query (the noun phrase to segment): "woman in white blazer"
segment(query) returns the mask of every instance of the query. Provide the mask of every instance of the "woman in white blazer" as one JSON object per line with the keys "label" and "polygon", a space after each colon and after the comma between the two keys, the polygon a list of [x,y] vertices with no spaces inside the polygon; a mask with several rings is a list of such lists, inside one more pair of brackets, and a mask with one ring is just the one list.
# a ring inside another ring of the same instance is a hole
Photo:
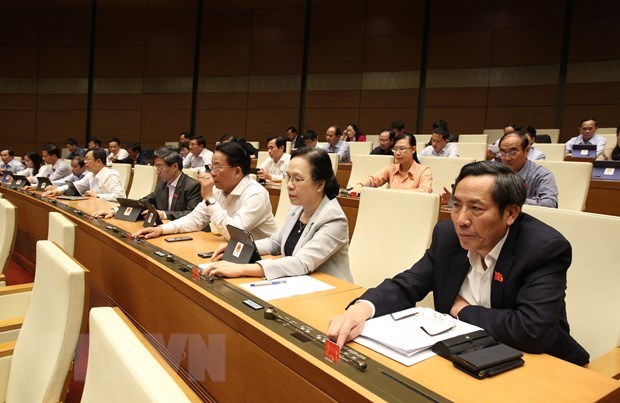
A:
{"label": "woman in white blazer", "polygon": [[267,279],[308,274],[314,271],[323,272],[348,281],[353,281],[349,265],[348,250],[349,243],[347,219],[336,198],[339,188],[328,154],[323,149],[304,147],[293,152],[286,174],[288,193],[292,205],[288,213],[285,224],[272,237],[255,241],[260,254],[283,255],[278,259],[265,259],[252,264],[237,264],[220,260],[224,247],[215,252],[214,263],[203,272],[211,276],[237,277],[242,276],[261,276]]}

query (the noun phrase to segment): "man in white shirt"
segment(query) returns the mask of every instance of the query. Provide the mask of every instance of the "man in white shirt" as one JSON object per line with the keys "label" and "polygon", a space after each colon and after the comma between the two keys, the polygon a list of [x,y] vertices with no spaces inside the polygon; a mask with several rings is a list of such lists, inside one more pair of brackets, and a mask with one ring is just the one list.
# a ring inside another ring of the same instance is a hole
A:
{"label": "man in white shirt", "polygon": [[597,146],[596,153],[596,158],[601,159],[603,158],[602,154],[606,146],[606,138],[601,136],[596,135],[598,127],[596,119],[590,118],[585,118],[580,123],[579,132],[580,130],[580,135],[572,138],[565,143],[567,155],[572,153],[573,144],[592,144]]}
{"label": "man in white shirt", "polygon": [[235,142],[218,144],[212,160],[212,173],[201,173],[198,178],[201,185],[201,193],[204,200],[190,214],[157,227],[144,228],[132,235],[137,237],[152,238],[167,234],[200,231],[211,222],[226,239],[230,239],[226,225],[230,224],[250,232],[256,240],[265,238],[275,233],[277,229],[273,215],[268,193],[265,188],[249,177],[250,165],[250,159],[241,145]]}
{"label": "man in white shirt", "polygon": [[14,159],[14,151],[9,148],[5,148],[0,151],[0,155],[2,162],[0,165],[0,169],[11,171],[14,175],[21,171],[25,169],[25,166],[20,162]]}
{"label": "man in white shirt", "polygon": [[116,163],[129,158],[129,153],[124,149],[120,147],[120,140],[117,138],[113,138],[108,142],[109,154],[107,157],[107,164],[109,167],[111,163]]}
{"label": "man in white shirt", "polygon": [[431,141],[431,145],[424,148],[420,155],[423,156],[446,157],[458,157],[458,150],[456,144],[449,142],[449,133],[444,127],[440,126],[433,130]]}
{"label": "man in white shirt", "polygon": [[183,162],[183,169],[192,168],[197,169],[204,173],[205,165],[211,165],[212,162],[213,152],[212,152],[206,148],[206,141],[203,136],[192,136],[189,142],[190,152],[184,159]]}
{"label": "man in white shirt", "polygon": [[348,163],[351,161],[350,156],[350,149],[348,143],[340,140],[342,134],[340,130],[337,126],[330,126],[326,131],[326,135],[325,133],[327,144],[323,148],[329,153],[337,153],[339,156],[339,163]]}
{"label": "man in white shirt", "polygon": [[[126,194],[120,180],[120,175],[116,170],[106,167],[106,161],[105,150],[100,149],[89,150],[84,158],[86,169],[93,174],[89,175],[73,183],[80,194],[89,197],[96,197],[115,202],[117,198],[126,198]],[[55,196],[62,194],[68,189],[68,185],[64,185],[57,187],[48,187],[43,195],[44,197]]]}
{"label": "man in white shirt", "polygon": [[72,173],[58,180],[52,181],[52,185],[56,186],[60,186],[66,184],[66,182],[75,182],[80,180],[87,176],[93,175],[92,173],[86,170],[84,158],[83,156],[77,156],[72,158],[70,166]]}
{"label": "man in white shirt", "polygon": [[285,153],[286,141],[283,137],[275,136],[267,139],[269,158],[263,162],[257,175],[259,178],[268,181],[277,182],[281,182],[290,161],[290,154]]}
{"label": "man in white shirt", "polygon": [[71,174],[71,168],[65,160],[61,158],[61,150],[56,145],[49,143],[42,148],[42,157],[47,165],[46,169],[43,174],[37,175],[38,176],[47,176],[52,182],[65,177]]}

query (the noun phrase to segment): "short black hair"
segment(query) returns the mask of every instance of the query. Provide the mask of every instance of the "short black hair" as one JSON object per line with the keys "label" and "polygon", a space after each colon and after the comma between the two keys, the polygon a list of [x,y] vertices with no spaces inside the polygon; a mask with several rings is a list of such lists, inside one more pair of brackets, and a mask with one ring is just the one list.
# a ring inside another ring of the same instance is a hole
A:
{"label": "short black hair", "polygon": [[519,138],[521,147],[524,152],[529,146],[529,140],[525,132],[509,132],[501,137],[499,142],[498,144],[500,148],[503,141],[506,137],[515,135]]}
{"label": "short black hair", "polygon": [[100,148],[102,145],[101,140],[97,138],[94,138],[94,137],[90,139],[89,142],[92,142]]}
{"label": "short black hair", "polygon": [[61,151],[55,144],[49,143],[42,147],[42,150],[47,152],[48,155],[54,155],[58,157],[59,159],[61,156]]}
{"label": "short black hair", "polygon": [[438,134],[442,136],[444,140],[448,140],[450,134],[446,128],[447,127],[442,126],[438,126],[434,128],[433,127],[432,134]]}
{"label": "short black hair", "polygon": [[67,146],[68,145],[72,145],[71,146],[75,145],[77,146],[78,144],[76,140],[77,139],[72,138],[68,138],[66,141]]}
{"label": "short black hair", "polygon": [[535,128],[531,126],[527,125],[525,125],[514,129],[520,133],[527,134],[528,134],[535,140],[536,138],[537,132]]}
{"label": "short black hair", "polygon": [[324,190],[325,195],[331,200],[338,195],[340,186],[335,176],[330,158],[328,154],[324,149],[304,146],[296,150],[292,153],[291,159],[298,157],[302,157],[310,164],[312,179],[316,181],[325,181]]}
{"label": "short black hair", "polygon": [[493,161],[479,161],[464,165],[455,181],[454,190],[456,190],[460,181],[466,177],[471,176],[477,176],[490,175],[495,176],[495,180],[491,195],[493,200],[498,207],[500,214],[503,214],[507,206],[514,204],[521,208],[526,200],[526,186],[524,181],[519,174],[499,162]]}
{"label": "short black hair", "polygon": [[96,148],[96,149],[91,150],[88,152],[92,152],[93,158],[94,161],[99,160],[105,165],[107,161],[106,157],[106,152],[104,149],[100,148]]}
{"label": "short black hair", "polygon": [[189,149],[189,142],[187,141],[180,144],[180,146],[181,150],[183,148],[185,148]]}
{"label": "short black hair", "polygon": [[222,143],[230,141],[235,141],[236,139],[235,137],[229,134],[225,134],[221,137],[220,142]]}
{"label": "short black hair", "polygon": [[436,129],[437,128],[442,127],[447,131],[449,132],[448,127],[448,125],[446,121],[442,119],[440,119],[435,121],[434,121],[432,125],[432,129]]}
{"label": "short black hair", "polygon": [[579,125],[581,128],[581,126],[584,122],[592,120],[595,124],[595,127],[598,127],[598,123],[596,119],[592,117],[586,117],[581,120]]}
{"label": "short black hair", "polygon": [[33,166],[32,175],[37,175],[38,174],[40,169],[43,164],[43,160],[41,156],[35,151],[31,151],[26,154],[26,155],[32,162]]}
{"label": "short black hair", "polygon": [[393,129],[399,130],[400,131],[404,130],[405,126],[405,123],[401,120],[396,120],[392,122],[391,127]]}
{"label": "short black hair", "polygon": [[297,129],[295,127],[291,126],[289,127],[288,127],[286,131],[289,132],[287,131],[291,131],[293,133],[297,133]]}
{"label": "short black hair", "polygon": [[305,139],[316,140],[319,138],[314,130],[308,130],[304,133],[303,138]]}
{"label": "short black hair", "polygon": [[121,143],[119,139],[120,138],[114,137],[109,140],[108,139],[108,144],[112,142],[116,142],[120,147]]}
{"label": "short black hair", "polygon": [[183,131],[179,133],[179,136],[184,136],[184,137],[189,139],[191,135],[191,133],[187,131]]}
{"label": "short black hair", "polygon": [[0,151],[2,151],[6,150],[8,152],[9,156],[14,157],[14,150],[11,148],[4,148],[1,150]]}
{"label": "short black hair", "polygon": [[76,160],[78,164],[81,168],[83,168],[85,164],[83,156],[76,156],[72,158],[72,162],[74,160]]}
{"label": "short black hair", "polygon": [[190,140],[196,140],[197,144],[202,146],[205,147],[206,147],[206,141],[204,137],[200,135],[195,135],[190,138]]}
{"label": "short black hair", "polygon": [[138,153],[142,152],[140,144],[137,142],[133,141],[129,143],[128,143],[125,148],[128,150],[131,150]]}
{"label": "short black hair", "polygon": [[216,146],[215,150],[220,152],[226,156],[228,165],[232,167],[240,167],[244,175],[248,175],[250,172],[250,165],[251,163],[249,155],[246,152],[242,145],[237,142],[229,142],[225,143],[221,143]]}
{"label": "short black hair", "polygon": [[286,150],[286,139],[283,138],[285,137],[279,136],[272,136],[267,138],[267,143],[268,143],[273,140],[275,140],[276,147],[279,148],[284,147]]}
{"label": "short black hair", "polygon": [[171,166],[175,163],[177,163],[178,169],[182,171],[183,165],[183,158],[179,152],[177,148],[170,146],[164,146],[159,148],[154,151],[153,158],[162,158],[166,164],[166,165]]}

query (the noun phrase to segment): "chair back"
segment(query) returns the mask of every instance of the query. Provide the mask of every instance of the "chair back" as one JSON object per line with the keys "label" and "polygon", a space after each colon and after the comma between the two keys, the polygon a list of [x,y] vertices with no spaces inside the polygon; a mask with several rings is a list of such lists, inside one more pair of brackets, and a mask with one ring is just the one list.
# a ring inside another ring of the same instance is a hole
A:
{"label": "chair back", "polygon": [[540,143],[537,141],[534,145],[534,147],[544,153],[546,157],[545,160],[548,161],[564,161],[565,151],[565,144],[551,143]]}
{"label": "chair back", "polygon": [[355,161],[357,155],[369,155],[372,150],[372,143],[367,141],[365,142],[349,142],[348,145],[349,145],[351,161]]}
{"label": "chair back", "polygon": [[461,168],[466,164],[475,161],[474,158],[459,158],[429,157],[419,156],[420,163],[431,168],[433,180],[433,193],[440,194],[442,193],[444,187],[449,190],[454,183],[456,178],[460,172]]}
{"label": "chair back", "polygon": [[558,190],[558,207],[567,210],[582,211],[584,210],[590,183],[592,171],[592,164],[589,162],[561,161],[553,161],[539,160],[534,162],[545,167],[553,173]]}
{"label": "chair back", "polygon": [[179,148],[180,147],[180,143],[177,141],[168,141],[163,144],[166,146],[170,146],[175,148]]}
{"label": "chair back", "polygon": [[131,176],[132,170],[131,164],[116,163],[112,163],[111,168],[119,172],[120,176],[120,181],[126,193],[128,188]]}
{"label": "chair back", "polygon": [[292,143],[291,141],[287,141],[286,144],[285,152],[289,154],[291,153],[292,149]]}
{"label": "chair back", "polygon": [[421,258],[430,244],[433,229],[438,219],[439,205],[439,196],[435,194],[422,193],[407,190],[364,188],[361,196],[355,229],[351,240],[349,252],[350,265],[355,283],[367,288],[378,286],[385,278],[390,278],[410,267]]}
{"label": "chair back", "polygon": [[255,149],[259,150],[260,148],[259,149],[260,145],[260,142],[258,141],[247,141],[247,143],[251,144]]}
{"label": "chair back", "polygon": [[128,198],[137,200],[142,198],[154,191],[157,184],[157,174],[153,166],[141,165],[135,165],[134,167],[133,178],[130,190],[128,194]]}
{"label": "chair back", "polygon": [[86,303],[87,273],[82,266],[51,241],[37,241],[36,252],[36,267],[35,280],[30,301],[21,330],[18,336],[11,361],[5,401],[44,402],[60,400],[82,327]]}
{"label": "chair back", "polygon": [[330,159],[334,173],[335,174],[337,174],[339,165],[339,155],[335,153],[328,153],[328,155],[330,158]]}
{"label": "chair back", "polygon": [[[0,198],[0,274],[3,274],[13,250],[16,232],[16,207],[6,199]],[[6,282],[2,279],[0,282],[0,286],[4,286]]]}
{"label": "chair back", "polygon": [[539,134],[540,135],[547,135],[550,137],[551,143],[558,143],[559,139],[560,131],[560,129],[554,128],[550,129],[537,129],[537,138]]}
{"label": "chair back", "polygon": [[610,127],[602,128],[604,127],[599,127],[596,132],[598,135],[607,134],[611,134],[615,135],[616,133],[617,128],[615,127]]}
{"label": "chair back", "polygon": [[377,172],[381,169],[389,165],[394,163],[394,157],[389,155],[360,155],[357,156],[355,163],[353,163],[347,187],[353,186],[368,176]]}
{"label": "chair back", "polygon": [[277,207],[276,212],[274,216],[277,228],[281,228],[284,224],[286,220],[287,214],[291,206],[290,200],[288,196],[287,180],[282,179],[282,181],[280,194]]}
{"label": "chair back", "polygon": [[620,259],[620,248],[618,248],[617,236],[620,232],[620,217],[526,205],[523,210],[556,229],[572,244],[572,262],[567,274],[567,283],[566,298],[568,321],[570,325],[571,334],[591,355],[590,359],[594,360],[617,346],[620,335],[620,317],[616,310],[620,303],[620,294],[618,290],[620,275],[617,264]]}
{"label": "chair back", "polygon": [[180,402],[200,401],[197,397],[121,311],[117,308],[105,307],[92,308],[89,317],[89,325],[90,331],[88,364],[82,398],[82,402]]}
{"label": "chair back", "polygon": [[371,150],[375,147],[379,146],[380,141],[379,139],[379,135],[366,135],[366,142],[368,142],[372,143]]}
{"label": "chair back", "polygon": [[458,153],[459,157],[464,158],[473,158],[477,161],[485,161],[486,159],[488,145],[486,142],[482,143],[471,143],[465,142],[463,143],[459,141],[457,145]]}
{"label": "chair back", "polygon": [[268,152],[269,151],[259,151],[258,153],[256,165],[256,168],[259,168],[265,160],[266,161],[269,157],[270,159]]}
{"label": "chair back", "polygon": [[606,133],[601,134],[598,130],[596,134],[600,136],[605,138],[607,142],[605,148],[607,148],[611,147],[611,148],[615,147],[615,146],[617,142],[617,137],[614,130],[614,133],[610,134],[604,134]]}
{"label": "chair back", "polygon": [[73,256],[74,252],[75,238],[76,225],[64,215],[58,212],[49,212],[48,235],[48,240],[54,242],[70,256]]}
{"label": "chair back", "polygon": [[64,159],[69,155],[70,151],[68,148],[64,147],[62,148],[61,149],[61,158]]}
{"label": "chair back", "polygon": [[488,144],[489,135],[487,134],[460,134],[458,137],[458,142],[459,144],[466,143],[483,143]]}
{"label": "chair back", "polygon": [[184,173],[191,178],[195,180],[198,180],[198,170],[190,168],[185,168],[184,170],[183,168],[183,173]]}

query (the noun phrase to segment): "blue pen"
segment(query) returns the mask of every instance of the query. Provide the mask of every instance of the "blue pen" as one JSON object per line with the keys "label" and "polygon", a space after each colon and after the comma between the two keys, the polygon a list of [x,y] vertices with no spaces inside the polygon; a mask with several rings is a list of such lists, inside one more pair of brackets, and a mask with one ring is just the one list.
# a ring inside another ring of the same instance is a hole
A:
{"label": "blue pen", "polygon": [[286,280],[277,280],[279,281],[274,281],[258,283],[253,283],[250,285],[251,287],[262,286],[274,285],[281,284],[286,284]]}

